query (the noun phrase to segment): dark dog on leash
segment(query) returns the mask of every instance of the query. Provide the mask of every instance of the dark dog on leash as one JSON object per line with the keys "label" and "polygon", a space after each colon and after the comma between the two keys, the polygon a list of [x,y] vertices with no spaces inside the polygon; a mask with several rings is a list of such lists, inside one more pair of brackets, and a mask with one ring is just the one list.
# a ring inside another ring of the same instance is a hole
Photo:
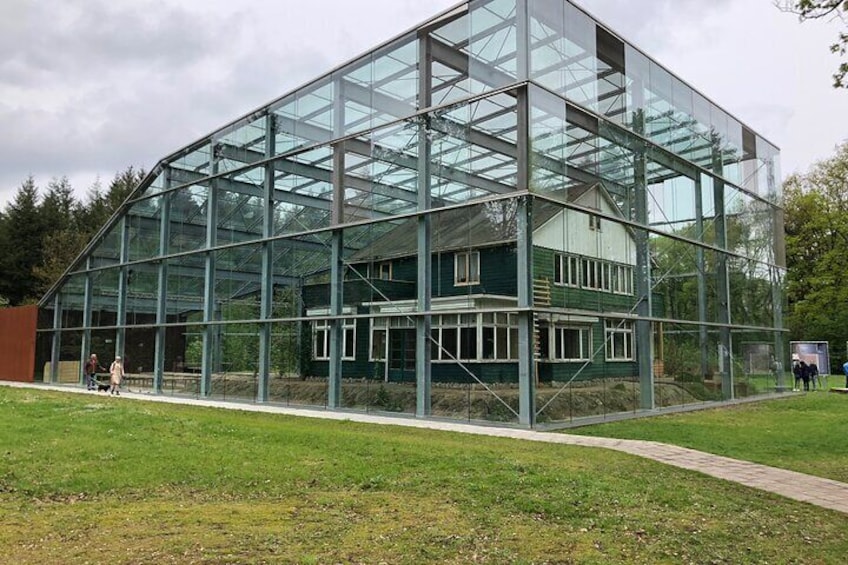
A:
{"label": "dark dog on leash", "polygon": [[112,386],[108,383],[103,383],[97,382],[97,391],[108,391],[110,388]]}

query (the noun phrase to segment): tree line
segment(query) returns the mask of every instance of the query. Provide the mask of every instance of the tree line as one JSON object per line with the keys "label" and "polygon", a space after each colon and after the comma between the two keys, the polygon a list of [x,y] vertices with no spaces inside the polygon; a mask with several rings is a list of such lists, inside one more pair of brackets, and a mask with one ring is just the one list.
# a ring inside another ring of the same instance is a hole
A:
{"label": "tree line", "polygon": [[53,178],[42,191],[32,176],[23,181],[12,199],[0,213],[0,273],[0,304],[14,306],[37,302],[56,281],[143,178],[146,172],[131,166],[115,175],[105,190],[98,180],[88,190],[83,198],[77,198],[68,177]]}

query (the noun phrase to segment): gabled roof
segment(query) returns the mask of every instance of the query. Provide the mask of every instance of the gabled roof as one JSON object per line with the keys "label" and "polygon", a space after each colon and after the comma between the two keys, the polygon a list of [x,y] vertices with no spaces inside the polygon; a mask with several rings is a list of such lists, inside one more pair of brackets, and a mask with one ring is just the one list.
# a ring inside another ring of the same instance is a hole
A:
{"label": "gabled roof", "polygon": [[[432,252],[440,252],[461,249],[488,247],[516,241],[515,215],[517,204],[515,199],[500,199],[465,207],[451,208],[431,215]],[[418,218],[412,217],[403,222],[370,245],[351,256],[348,260],[353,262],[389,259],[415,255],[418,248]],[[574,185],[558,191],[546,192],[545,195],[590,209],[601,210],[600,204],[592,204],[592,198],[602,198],[621,217],[620,209],[609,194],[600,183]],[[544,199],[536,199],[533,205],[533,221],[534,231],[539,229],[564,210],[561,206]]]}

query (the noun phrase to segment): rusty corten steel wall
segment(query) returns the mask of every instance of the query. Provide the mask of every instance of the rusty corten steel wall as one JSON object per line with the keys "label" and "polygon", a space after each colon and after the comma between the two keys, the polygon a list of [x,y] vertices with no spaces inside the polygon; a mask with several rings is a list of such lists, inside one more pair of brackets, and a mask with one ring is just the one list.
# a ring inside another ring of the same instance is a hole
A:
{"label": "rusty corten steel wall", "polygon": [[0,309],[0,380],[26,382],[34,382],[34,372],[38,307],[34,305]]}

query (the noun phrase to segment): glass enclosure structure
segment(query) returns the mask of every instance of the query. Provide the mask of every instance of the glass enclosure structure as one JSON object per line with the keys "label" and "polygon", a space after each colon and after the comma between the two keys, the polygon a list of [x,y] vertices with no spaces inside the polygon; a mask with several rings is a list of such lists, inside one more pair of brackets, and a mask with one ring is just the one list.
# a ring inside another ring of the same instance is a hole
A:
{"label": "glass enclosure structure", "polygon": [[781,291],[785,268],[778,149],[572,3],[562,0],[471,0],[441,14],[401,36],[162,159],[41,302],[37,366],[44,367],[43,381],[56,382],[62,363],[80,365],[90,352],[124,356],[129,386],[155,393],[502,422],[531,426],[693,403],[714,402],[775,390],[784,356]]}

